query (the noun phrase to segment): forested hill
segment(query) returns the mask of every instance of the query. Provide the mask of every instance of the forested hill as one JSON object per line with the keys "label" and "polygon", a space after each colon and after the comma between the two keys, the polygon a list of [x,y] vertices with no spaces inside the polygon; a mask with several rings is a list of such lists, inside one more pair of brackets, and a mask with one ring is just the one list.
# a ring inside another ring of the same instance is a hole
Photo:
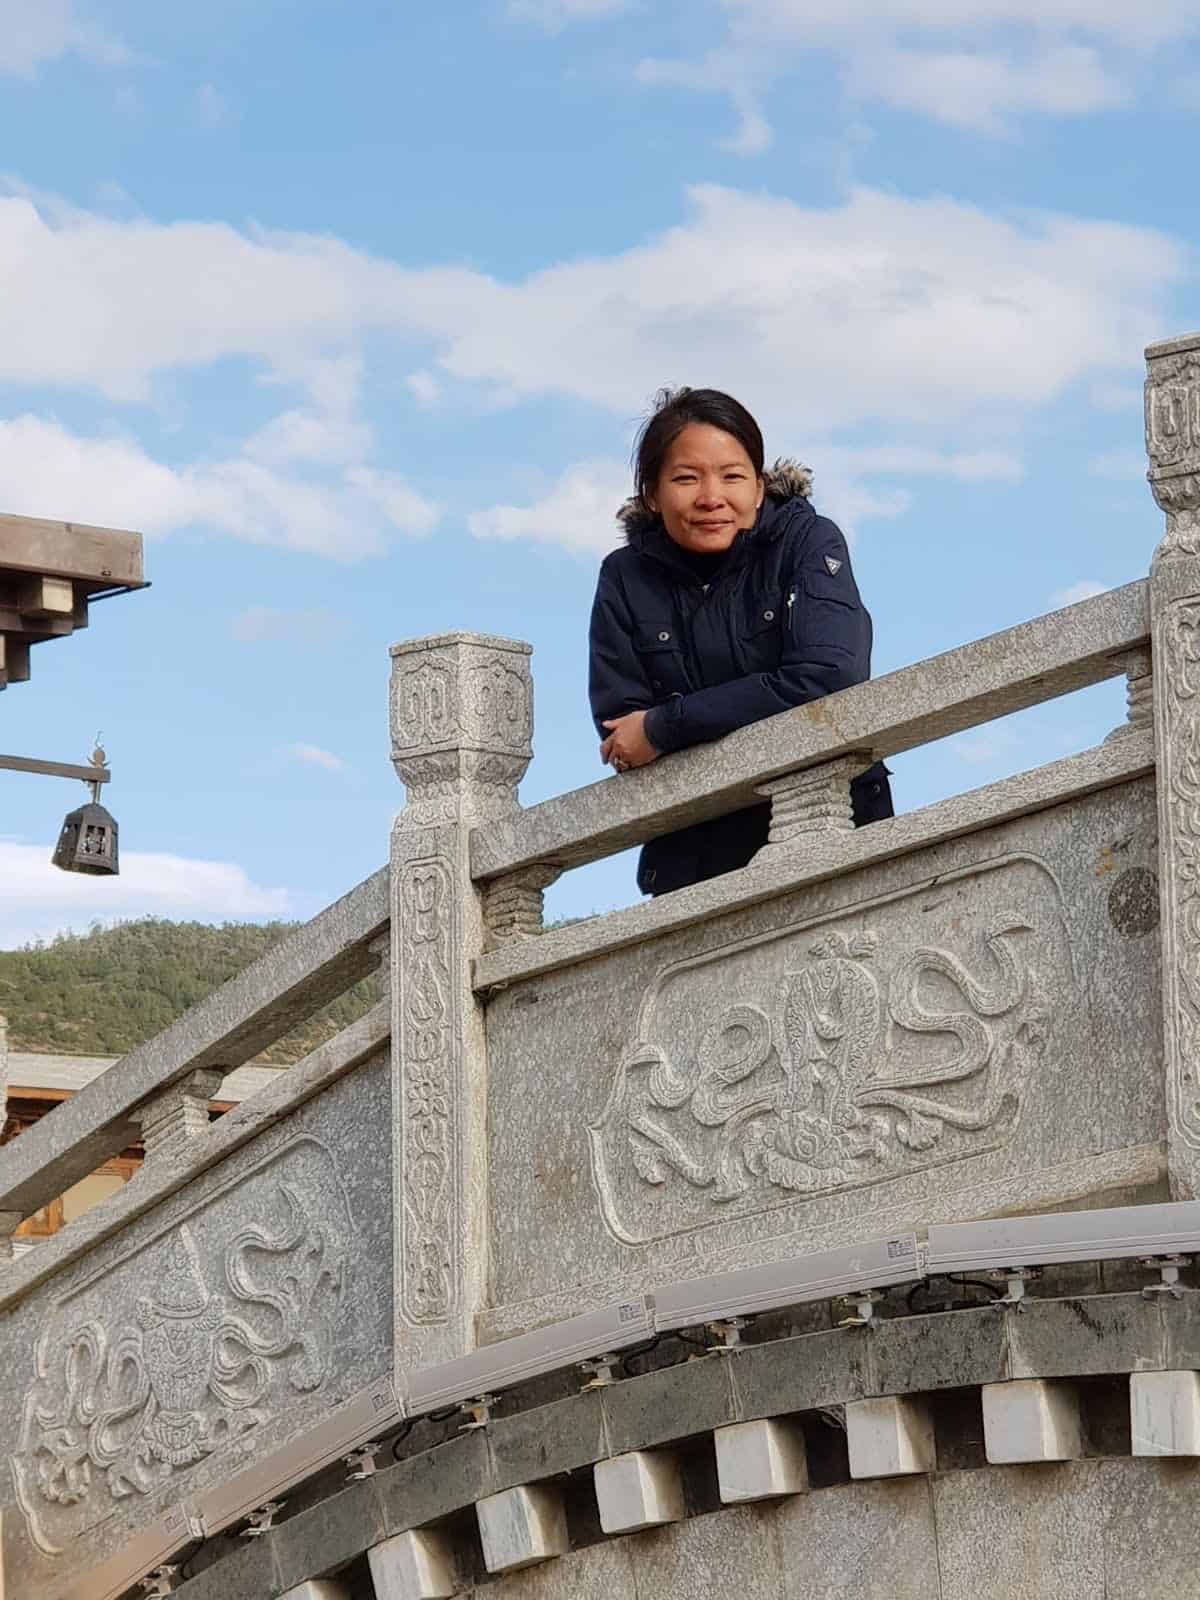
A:
{"label": "forested hill", "polygon": [[[0,1012],[8,1016],[10,1049],[118,1057],[160,1030],[287,935],[295,923],[211,925],[146,918],[0,953]],[[282,1064],[296,1059],[365,1012],[380,997],[379,981],[368,978],[257,1058],[262,1063]]]}

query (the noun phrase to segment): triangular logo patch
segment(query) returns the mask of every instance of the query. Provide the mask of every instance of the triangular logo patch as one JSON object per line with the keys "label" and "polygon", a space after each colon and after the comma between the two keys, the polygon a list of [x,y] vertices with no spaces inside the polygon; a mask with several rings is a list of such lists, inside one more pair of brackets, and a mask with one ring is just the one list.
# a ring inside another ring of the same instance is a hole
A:
{"label": "triangular logo patch", "polygon": [[836,576],[843,564],[841,560],[830,556],[825,556],[824,561],[828,571],[831,576]]}

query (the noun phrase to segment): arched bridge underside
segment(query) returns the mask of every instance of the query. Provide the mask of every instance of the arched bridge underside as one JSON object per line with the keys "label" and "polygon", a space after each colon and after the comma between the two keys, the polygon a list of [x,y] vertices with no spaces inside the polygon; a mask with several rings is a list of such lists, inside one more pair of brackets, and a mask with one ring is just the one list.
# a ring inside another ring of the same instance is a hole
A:
{"label": "arched bridge underside", "polygon": [[[181,1600],[267,1600],[296,1592],[297,1600],[389,1600],[478,1592],[496,1600],[687,1600],[726,1594],[741,1600],[1026,1600],[1195,1594],[1200,1561],[1200,1460],[1163,1459],[1161,1426],[1186,1427],[1200,1363],[1200,1304],[1188,1289],[1178,1298],[1133,1289],[1028,1300],[1019,1308],[988,1303],[927,1313],[894,1294],[873,1326],[813,1327],[830,1309],[810,1307],[807,1333],[792,1318],[763,1319],[739,1348],[706,1354],[675,1341],[631,1356],[609,1385],[573,1393],[578,1373],[512,1392],[484,1426],[458,1432],[461,1419],[423,1422],[389,1441],[375,1472],[347,1485],[343,1466],[300,1490],[261,1537],[222,1537],[196,1550],[173,1578]],[[1145,1282],[1147,1274],[1127,1264],[1060,1274],[1052,1288]],[[624,1536],[604,1530],[642,1517],[671,1520]],[[489,1574],[484,1558],[535,1563]]]}

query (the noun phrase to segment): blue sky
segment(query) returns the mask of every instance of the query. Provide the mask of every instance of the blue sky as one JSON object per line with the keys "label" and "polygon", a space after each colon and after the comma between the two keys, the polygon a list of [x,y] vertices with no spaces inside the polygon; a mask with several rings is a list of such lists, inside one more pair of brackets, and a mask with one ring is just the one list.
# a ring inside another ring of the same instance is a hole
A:
{"label": "blue sky", "polygon": [[[0,0],[0,510],[142,529],[152,590],[98,607],[88,633],[34,650],[32,679],[0,697],[0,749],[83,760],[99,728],[112,759],[126,870],[114,883],[58,875],[46,863],[71,786],[28,776],[2,778],[0,946],[110,916],[307,917],[380,864],[402,792],[386,757],[388,644],[452,627],[508,634],[534,643],[538,730],[527,803],[601,776],[586,707],[586,622],[597,562],[611,545],[633,431],[660,383],[729,387],[760,415],[770,454],[798,454],[816,470],[815,503],[849,530],[883,672],[1145,573],[1161,524],[1143,479],[1139,382],[1144,343],[1200,324],[1193,168],[1200,113],[1200,10],[1184,0],[696,0],[453,0],[438,8],[348,0],[209,0],[205,7],[95,0]],[[895,794],[903,810],[1096,742],[1121,714],[1120,687],[1111,685],[896,761]],[[636,898],[624,858],[567,876],[550,894],[551,912],[576,915]]]}

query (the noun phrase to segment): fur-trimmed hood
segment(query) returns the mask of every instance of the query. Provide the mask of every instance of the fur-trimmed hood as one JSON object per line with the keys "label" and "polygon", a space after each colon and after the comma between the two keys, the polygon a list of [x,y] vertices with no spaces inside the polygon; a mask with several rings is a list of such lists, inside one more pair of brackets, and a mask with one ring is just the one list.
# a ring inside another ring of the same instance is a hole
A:
{"label": "fur-trimmed hood", "polygon": [[[796,497],[808,498],[812,493],[813,474],[810,468],[791,458],[778,458],[773,465],[764,469],[765,498],[780,504]],[[638,496],[633,496],[626,500],[618,510],[616,518],[627,542],[646,533],[659,522],[658,514],[649,510]]]}

